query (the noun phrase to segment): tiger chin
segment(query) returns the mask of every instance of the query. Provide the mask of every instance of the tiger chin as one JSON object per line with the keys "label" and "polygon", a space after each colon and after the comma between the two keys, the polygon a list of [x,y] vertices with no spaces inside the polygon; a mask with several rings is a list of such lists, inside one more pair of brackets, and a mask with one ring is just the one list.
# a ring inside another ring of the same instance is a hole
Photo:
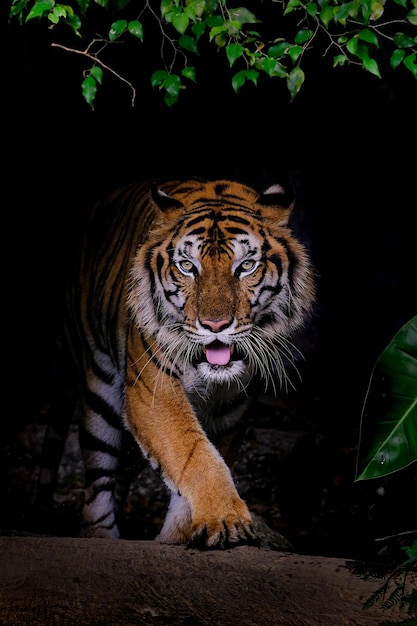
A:
{"label": "tiger chin", "polygon": [[293,359],[291,336],[306,322],[314,302],[315,292],[312,267],[304,246],[292,235],[288,222],[294,203],[293,193],[277,184],[261,192],[231,180],[206,180],[195,178],[179,181],[150,181],[124,186],[96,204],[86,227],[66,301],[66,340],[80,375],[80,394],[77,411],[80,421],[79,430],[86,480],[82,535],[94,537],[119,537],[114,491],[122,445],[122,429],[128,429],[149,462],[159,472],[171,494],[170,505],[157,541],[209,548],[225,548],[256,541],[256,533],[249,509],[237,492],[230,469],[227,441],[261,386],[279,390],[287,376],[285,364]]}

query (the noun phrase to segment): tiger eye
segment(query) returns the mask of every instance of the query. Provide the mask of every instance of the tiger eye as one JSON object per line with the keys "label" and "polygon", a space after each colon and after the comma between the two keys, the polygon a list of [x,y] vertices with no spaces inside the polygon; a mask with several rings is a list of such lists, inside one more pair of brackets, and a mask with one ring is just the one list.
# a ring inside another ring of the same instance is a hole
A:
{"label": "tiger eye", "polygon": [[240,267],[244,271],[248,271],[254,268],[254,267],[256,263],[254,260],[250,259],[243,261]]}
{"label": "tiger eye", "polygon": [[194,266],[192,262],[187,260],[184,260],[179,262],[179,264],[184,271],[189,272],[193,270]]}

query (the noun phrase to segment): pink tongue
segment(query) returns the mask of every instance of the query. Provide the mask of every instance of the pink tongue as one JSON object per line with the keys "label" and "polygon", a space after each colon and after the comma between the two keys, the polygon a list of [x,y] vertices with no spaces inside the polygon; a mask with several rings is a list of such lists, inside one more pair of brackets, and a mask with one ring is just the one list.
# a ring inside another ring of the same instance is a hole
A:
{"label": "pink tongue", "polygon": [[230,347],[219,342],[210,345],[206,347],[206,354],[207,360],[210,364],[215,365],[226,365],[230,360],[231,356]]}

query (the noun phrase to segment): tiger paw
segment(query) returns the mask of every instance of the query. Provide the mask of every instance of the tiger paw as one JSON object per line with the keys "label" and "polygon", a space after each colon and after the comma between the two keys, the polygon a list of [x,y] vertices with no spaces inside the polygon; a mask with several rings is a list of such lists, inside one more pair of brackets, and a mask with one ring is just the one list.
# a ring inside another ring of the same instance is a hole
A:
{"label": "tiger paw", "polygon": [[217,507],[213,502],[210,508],[210,514],[207,510],[199,515],[193,514],[189,503],[183,498],[177,494],[172,494],[170,504],[163,527],[155,540],[162,543],[181,544],[200,549],[225,549],[244,544],[258,545],[257,535],[252,518],[244,502],[238,498],[232,498],[229,509],[226,513],[217,501]]}
{"label": "tiger paw", "polygon": [[258,546],[259,542],[257,536],[253,523],[246,521],[239,520],[229,525],[224,519],[220,522],[207,522],[193,529],[192,536],[186,545],[190,548],[207,549],[226,549],[242,545],[249,545]]}
{"label": "tiger paw", "polygon": [[225,511],[223,506],[213,507],[210,512],[200,516],[194,515],[190,538],[188,542],[188,546],[208,549],[224,549],[245,544],[257,545],[257,535],[254,524],[249,511],[246,505],[240,498],[236,497],[231,499],[229,508]]}

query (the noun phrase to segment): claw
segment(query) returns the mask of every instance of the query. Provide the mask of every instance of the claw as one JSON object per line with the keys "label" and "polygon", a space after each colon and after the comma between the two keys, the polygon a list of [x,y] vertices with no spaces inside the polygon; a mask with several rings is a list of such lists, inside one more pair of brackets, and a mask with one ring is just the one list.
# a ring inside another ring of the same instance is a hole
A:
{"label": "claw", "polygon": [[193,548],[201,550],[229,549],[235,547],[243,545],[259,546],[260,544],[254,527],[251,525],[247,527],[240,523],[235,523],[233,533],[223,520],[223,530],[220,530],[210,536],[209,535],[207,524],[193,534],[187,544],[187,548]]}

